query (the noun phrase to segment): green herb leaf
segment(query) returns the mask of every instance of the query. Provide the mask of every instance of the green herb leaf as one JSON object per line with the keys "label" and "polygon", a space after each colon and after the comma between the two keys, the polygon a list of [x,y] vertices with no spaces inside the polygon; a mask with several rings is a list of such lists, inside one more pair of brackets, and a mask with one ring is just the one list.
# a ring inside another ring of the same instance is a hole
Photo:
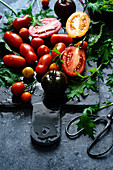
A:
{"label": "green herb leaf", "polygon": [[113,103],[111,101],[107,101],[107,100],[103,103],[107,104],[100,107],[99,108],[99,104],[95,105],[96,106],[91,106],[87,108],[84,109],[82,114],[79,118],[79,122],[76,123],[77,127],[78,126],[77,130],[79,131],[80,129],[84,128],[84,135],[88,134],[90,138],[91,137],[93,138],[96,131],[96,129],[95,129],[97,125],[96,125],[92,119],[94,117],[96,117],[94,115],[98,110],[103,109],[112,105],[113,105]]}
{"label": "green herb leaf", "polygon": [[38,19],[40,15],[41,14],[37,14],[34,16],[32,16],[32,20],[31,23],[34,27],[37,23],[40,27],[41,26],[43,25],[41,21],[38,20],[40,19]]}
{"label": "green herb leaf", "polygon": [[87,55],[88,59],[87,59],[88,61],[92,60],[97,61],[100,63],[105,63],[106,61],[107,65],[113,56],[113,34],[112,32],[106,33],[104,32],[101,36],[97,43],[94,43],[96,44],[90,47],[90,45],[87,50]]}
{"label": "green herb leaf", "polygon": [[103,3],[101,9],[107,11],[112,11],[113,9],[113,1],[111,0],[103,0]]}
{"label": "green herb leaf", "polygon": [[[99,69],[100,69],[101,65],[97,68],[94,67],[94,68],[86,71],[91,73],[90,75],[82,76],[81,75],[77,73],[78,74],[78,78],[75,80],[71,80],[69,83],[67,90],[67,92],[69,92],[69,94],[67,94],[67,96],[69,99],[75,97],[73,96],[78,96],[76,97],[80,98],[80,95],[84,96],[88,95],[88,92],[91,90],[95,92],[99,92],[98,91],[96,84],[97,83],[96,74],[94,77],[94,74],[98,73]],[[84,93],[85,88],[86,90],[87,88],[87,94]]]}
{"label": "green herb leaf", "polygon": [[50,9],[48,10],[47,10],[43,12],[42,11],[41,9],[40,13],[41,19],[46,18],[54,18],[56,17],[52,14],[49,14],[54,10]]}
{"label": "green herb leaf", "polygon": [[13,16],[13,14],[9,15],[6,11],[5,13],[5,17],[6,17],[8,21],[6,23],[2,23],[4,24],[4,27],[2,28],[0,28],[2,31],[0,33],[6,33],[4,32],[8,31],[12,29],[12,24],[14,20],[16,17]]}
{"label": "green herb leaf", "polygon": [[107,83],[106,81],[106,86],[109,86],[109,90],[113,95],[113,72],[112,74],[108,74]]}
{"label": "green herb leaf", "polygon": [[18,53],[12,50],[9,46],[4,40],[0,38],[0,54],[3,55],[8,54],[6,53],[11,53],[19,55]]}
{"label": "green herb leaf", "polygon": [[104,104],[111,104],[112,102],[107,100],[102,103]]}
{"label": "green herb leaf", "polygon": [[14,73],[13,72],[12,70],[7,68],[3,67],[3,64],[2,67],[0,69],[0,86],[4,86],[7,87],[11,86],[14,82],[19,81],[20,81],[20,76]]}
{"label": "green herb leaf", "polygon": [[[91,22],[91,27],[90,25],[89,33],[87,39],[88,45],[91,46],[95,44],[96,42],[97,44],[97,42],[100,38],[102,34],[103,26],[104,28],[105,24],[100,22]],[[98,25],[100,25],[99,29],[95,30],[96,29],[92,28],[96,26],[98,29]]]}
{"label": "green herb leaf", "polygon": [[84,128],[84,135],[88,134],[89,136],[89,137],[93,138],[96,131],[96,129],[94,129],[98,126],[94,123],[94,120],[90,119],[92,118],[88,116],[91,115],[97,111],[99,107],[98,106],[97,104],[96,106],[92,106],[91,108],[91,106],[87,108],[84,109],[82,114],[79,119],[80,121],[75,124],[79,127],[77,129],[78,131],[83,128]]}
{"label": "green herb leaf", "polygon": [[95,2],[94,2],[90,0],[89,1],[85,1],[85,5],[86,5],[84,9],[84,10],[88,9],[92,11],[94,15],[95,12],[100,13],[101,13],[102,10],[107,11],[112,11],[113,9],[113,1],[111,0],[98,0]]}
{"label": "green herb leaf", "polygon": [[23,15],[28,14],[31,16],[32,16],[32,9],[31,5],[28,6],[30,7],[26,9],[22,9],[19,13],[18,11],[18,15],[23,14]]}
{"label": "green herb leaf", "polygon": [[100,8],[102,5],[102,3],[98,2],[100,1],[97,1],[94,3],[88,1],[88,3],[86,0],[85,5],[86,5],[85,10],[87,9],[91,9],[94,15],[95,12],[101,13],[101,9]]}

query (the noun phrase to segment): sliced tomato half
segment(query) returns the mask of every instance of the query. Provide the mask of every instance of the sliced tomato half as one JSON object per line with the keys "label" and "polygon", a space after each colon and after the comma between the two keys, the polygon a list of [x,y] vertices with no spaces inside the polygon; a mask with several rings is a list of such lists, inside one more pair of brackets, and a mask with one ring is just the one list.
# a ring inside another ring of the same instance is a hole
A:
{"label": "sliced tomato half", "polygon": [[42,26],[41,26],[37,24],[34,26],[31,25],[29,28],[29,35],[33,37],[39,37],[43,38],[48,37],[55,33],[56,33],[60,30],[61,26],[61,23],[55,18],[46,18],[39,20],[42,22]]}
{"label": "sliced tomato half", "polygon": [[65,73],[69,76],[77,76],[76,72],[74,71],[76,71],[80,74],[84,71],[86,63],[86,55],[83,49],[78,48],[73,46],[70,46],[65,49],[63,54],[62,57],[63,62],[62,67]]}
{"label": "sliced tomato half", "polygon": [[66,26],[66,30],[69,36],[73,38],[76,38],[81,37],[85,35],[89,28],[90,23],[90,19],[88,15],[84,12],[80,11],[74,13],[67,19]]}

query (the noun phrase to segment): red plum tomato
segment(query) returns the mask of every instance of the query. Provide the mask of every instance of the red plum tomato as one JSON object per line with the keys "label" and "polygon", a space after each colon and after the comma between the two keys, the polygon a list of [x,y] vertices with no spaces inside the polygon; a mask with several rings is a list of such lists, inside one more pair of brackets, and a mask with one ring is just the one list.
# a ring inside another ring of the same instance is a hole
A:
{"label": "red plum tomato", "polygon": [[25,89],[25,85],[21,82],[17,82],[15,83],[11,86],[11,90],[12,94],[16,96],[20,96],[23,92]]}
{"label": "red plum tomato", "polygon": [[24,27],[20,29],[19,34],[22,39],[27,39],[29,35],[29,32],[27,28]]}
{"label": "red plum tomato", "polygon": [[44,55],[47,54],[49,54],[50,50],[49,49],[46,45],[41,45],[37,50],[37,54],[39,58]]}
{"label": "red plum tomato", "polygon": [[33,37],[38,37],[43,38],[48,37],[55,33],[56,33],[60,30],[61,26],[61,23],[55,18],[45,18],[40,20],[42,23],[42,25],[39,25],[37,24],[34,26],[31,25],[29,28],[29,35]]}
{"label": "red plum tomato", "polygon": [[74,38],[71,38],[68,34],[62,33],[58,33],[60,34],[53,34],[50,39],[51,43],[52,46],[53,44],[53,46],[57,43],[61,42],[65,44],[66,45],[68,45],[72,43],[73,39]]}
{"label": "red plum tomato", "polygon": [[74,71],[76,71],[80,74],[84,71],[86,62],[86,55],[83,49],[78,48],[74,46],[70,46],[66,48],[62,56],[62,58],[63,62],[62,67],[65,73],[69,76],[77,76],[76,72]]}
{"label": "red plum tomato", "polygon": [[19,51],[20,49],[20,54],[25,58],[27,63],[29,64],[33,64],[37,59],[37,55],[35,54],[34,50],[30,45],[26,43],[22,43],[20,46]]}
{"label": "red plum tomato", "polygon": [[44,65],[39,64],[37,65],[35,70],[37,74],[42,75],[44,75],[47,71],[47,67]]}
{"label": "red plum tomato", "polygon": [[52,60],[52,56],[50,54],[46,54],[44,55],[40,58],[36,67],[36,69],[35,69],[38,74],[43,75],[47,72],[48,68],[50,65]]}
{"label": "red plum tomato", "polygon": [[44,55],[39,59],[38,64],[44,65],[48,67],[51,63],[52,59],[52,56],[50,54],[46,54]]}
{"label": "red plum tomato", "polygon": [[12,25],[14,26],[12,27],[16,30],[19,30],[23,27],[28,27],[32,19],[31,18],[28,14],[25,15],[21,17],[18,17],[14,20]]}
{"label": "red plum tomato", "polygon": [[36,37],[32,39],[30,43],[32,44],[30,45],[34,48],[32,49],[36,49],[34,50],[38,49],[38,47],[44,44],[44,40],[38,37]]}
{"label": "red plum tomato", "polygon": [[5,40],[8,44],[10,46],[14,48],[19,48],[19,47],[23,42],[22,38],[17,34],[10,31],[6,31],[4,34],[4,38]]}
{"label": "red plum tomato", "polygon": [[[65,50],[66,46],[65,44],[60,42],[61,43],[57,43],[56,46],[57,51],[59,51],[61,53]],[[55,50],[54,52],[55,48],[55,46],[52,50],[51,54],[53,59],[59,54],[59,52],[58,54]]]}
{"label": "red plum tomato", "polygon": [[23,67],[26,63],[26,62],[25,58],[22,57],[18,55],[12,54],[8,54],[10,55],[5,55],[3,58],[3,60],[4,64],[13,68],[18,68]]}

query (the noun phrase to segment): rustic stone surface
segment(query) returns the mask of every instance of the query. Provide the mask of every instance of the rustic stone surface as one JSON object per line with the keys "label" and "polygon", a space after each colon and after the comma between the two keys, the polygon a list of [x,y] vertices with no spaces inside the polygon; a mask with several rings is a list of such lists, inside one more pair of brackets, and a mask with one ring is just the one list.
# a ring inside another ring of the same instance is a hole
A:
{"label": "rustic stone surface", "polygon": [[[94,159],[90,158],[87,154],[87,146],[93,141],[87,136],[81,135],[79,138],[71,140],[66,136],[65,132],[65,128],[67,124],[76,114],[76,108],[72,109],[71,105],[68,109],[67,102],[67,108],[61,111],[61,138],[59,142],[53,145],[49,146],[40,146],[35,144],[31,142],[30,134],[32,115],[32,111],[33,109],[31,105],[26,107],[25,105],[21,103],[17,106],[14,102],[12,106],[12,98],[9,90],[0,87],[0,170],[41,170],[39,169],[48,170],[102,170],[113,169],[113,149],[105,156],[101,159]],[[99,96],[93,97],[93,98],[96,103],[99,101],[101,106],[105,100],[113,101],[113,98],[110,92],[108,92],[108,88],[105,85],[105,83],[100,81],[99,84]],[[22,1],[23,0],[17,0],[15,3],[15,0],[5,0],[10,5],[17,11],[21,8],[25,8],[29,6],[30,1],[26,0]],[[32,102],[39,102],[43,100],[43,91],[37,86],[35,93],[33,96]],[[110,132],[105,139],[101,141],[104,146],[108,145],[112,135]],[[103,69],[104,75],[104,81],[107,77],[107,74],[112,72],[113,67],[112,66],[107,69]],[[3,15],[4,11],[8,11],[9,10],[0,3],[0,15]],[[101,115],[105,115],[109,112],[110,107],[102,110],[97,114]],[[77,8],[77,11],[83,9],[79,1],[75,0]],[[54,3],[52,3],[56,1],[51,0],[50,3],[51,8],[53,9]],[[37,4],[34,7],[34,11],[38,12]],[[4,17],[0,22],[1,26],[3,21],[5,21]],[[82,101],[80,105],[81,107],[84,103]],[[46,103],[47,105],[47,101],[43,101]],[[72,106],[75,103],[71,103]],[[49,107],[51,104],[50,100]],[[60,104],[59,102],[57,108]]]}

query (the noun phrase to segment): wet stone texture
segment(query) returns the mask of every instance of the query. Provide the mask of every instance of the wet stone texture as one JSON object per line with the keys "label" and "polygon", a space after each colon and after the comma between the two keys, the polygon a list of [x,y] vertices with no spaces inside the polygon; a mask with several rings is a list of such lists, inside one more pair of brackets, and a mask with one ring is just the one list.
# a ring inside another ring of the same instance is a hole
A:
{"label": "wet stone texture", "polygon": [[[22,104],[22,103],[13,102],[12,96],[10,92],[10,89],[0,88],[0,170],[62,170],[104,170],[113,169],[113,149],[106,155],[100,159],[93,159],[87,155],[87,146],[93,141],[87,136],[82,135],[76,139],[70,139],[66,136],[65,132],[65,128],[69,121],[76,115],[80,113],[79,109],[80,109],[84,106],[97,104],[99,101],[101,106],[106,99],[113,102],[113,98],[110,92],[108,92],[108,88],[105,85],[107,74],[112,73],[113,68],[112,64],[107,68],[103,69],[104,77],[104,83],[100,79],[98,86],[99,90],[99,94],[95,94],[90,92],[91,99],[81,100],[81,102],[73,101],[64,102],[58,101],[57,102],[44,100],[44,96],[43,91],[40,85],[41,84],[37,84],[32,97],[31,105]],[[60,110],[60,140],[56,143],[50,146],[42,146],[38,145],[32,141],[30,136],[31,132],[32,119],[33,105],[35,103],[42,102],[42,100],[47,108],[54,107]],[[25,0],[24,1],[20,0],[15,1],[13,0],[7,0],[4,2],[8,3],[16,12],[20,9],[29,7],[31,1]],[[94,152],[102,146],[104,148],[110,144],[112,135],[110,130],[104,140],[103,138],[101,144],[94,148]],[[3,15],[6,10],[9,14],[10,13],[8,9],[0,3],[0,15]],[[105,109],[98,112],[99,115],[106,115],[111,107]],[[82,7],[79,1],[75,0],[76,6],[77,11],[82,10]],[[39,10],[35,2],[33,13],[38,13]],[[55,0],[50,0],[50,6],[53,10]],[[2,27],[2,23],[6,21],[4,16],[0,21],[0,27]],[[73,133],[75,129],[71,129]],[[41,2],[40,0],[40,8],[41,6]],[[0,36],[2,37],[2,33]]]}

